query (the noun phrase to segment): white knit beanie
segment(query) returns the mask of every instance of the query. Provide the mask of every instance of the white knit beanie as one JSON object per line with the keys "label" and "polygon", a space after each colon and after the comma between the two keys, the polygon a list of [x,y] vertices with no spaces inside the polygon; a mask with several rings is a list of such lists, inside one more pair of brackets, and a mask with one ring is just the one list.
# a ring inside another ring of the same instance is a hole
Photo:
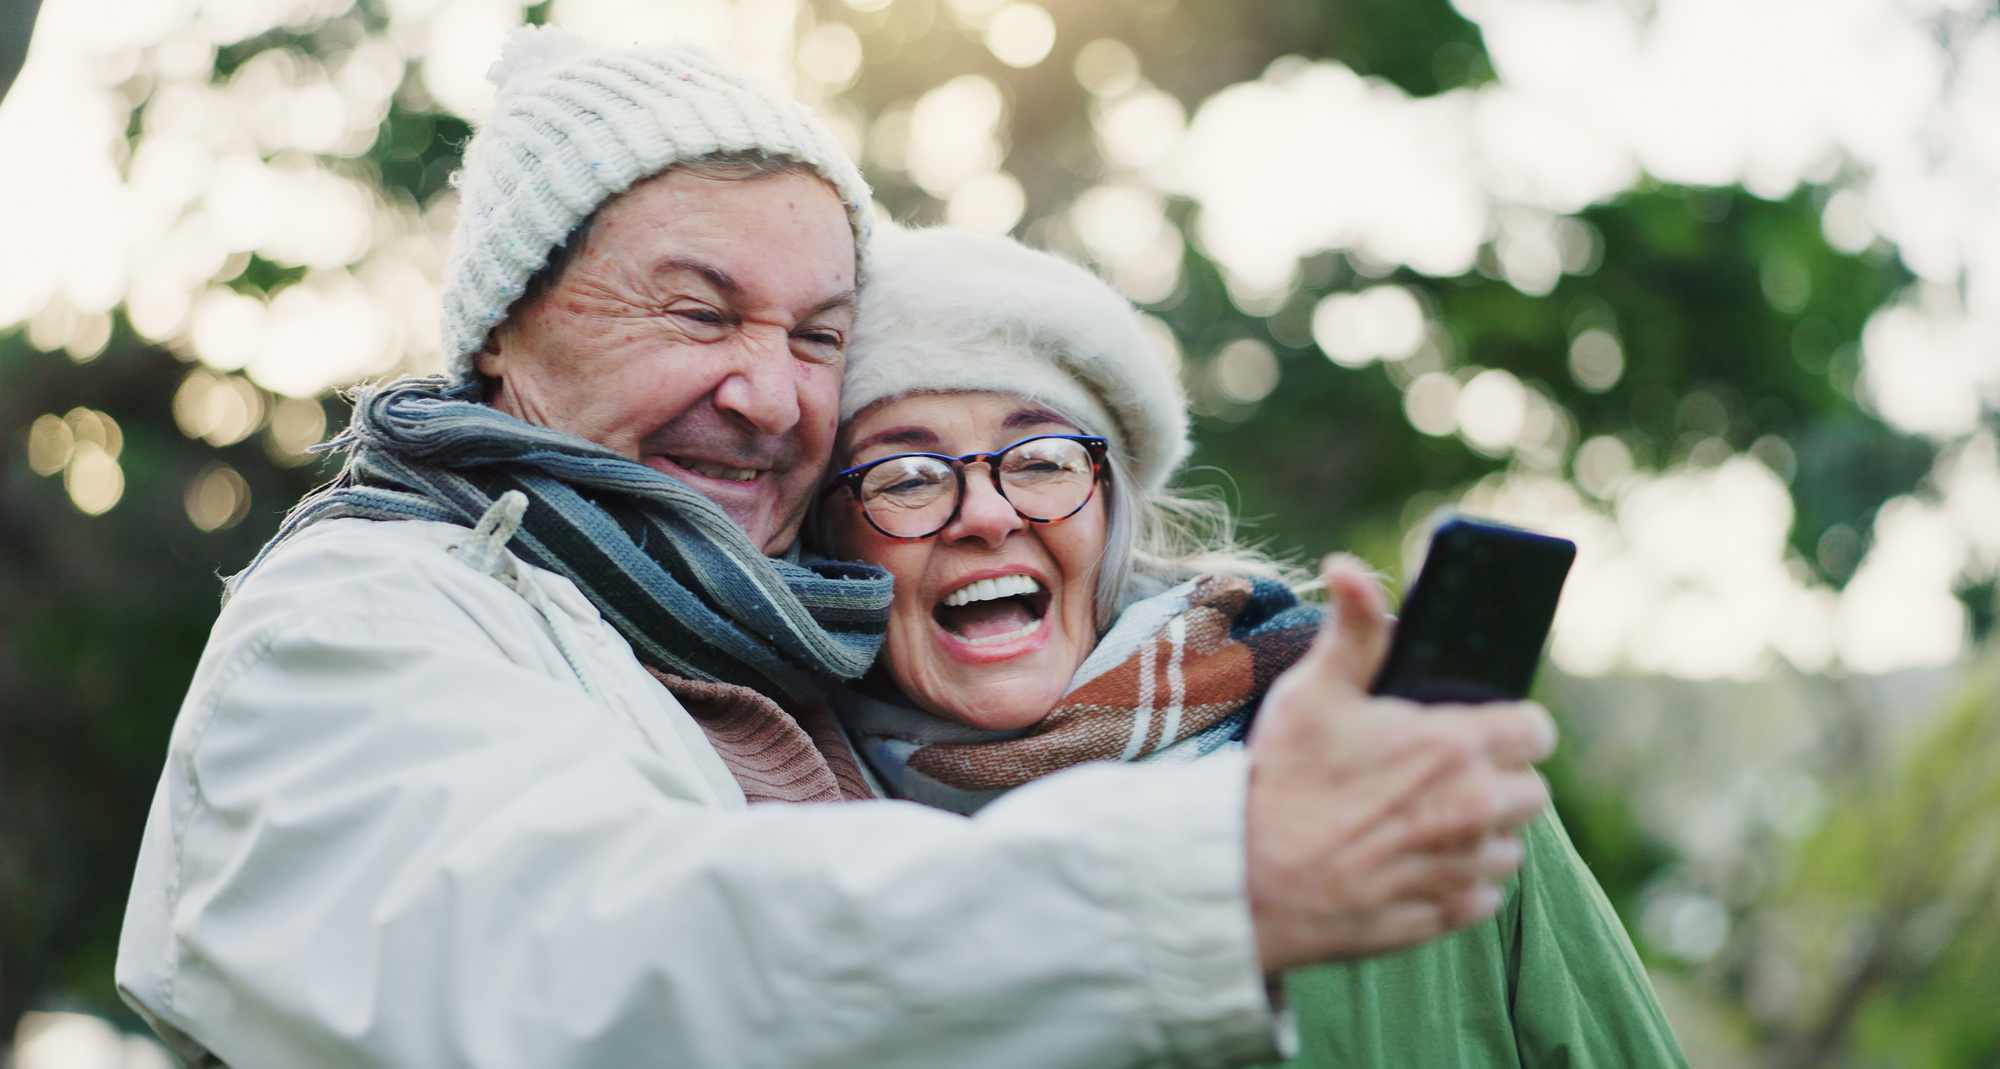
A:
{"label": "white knit beanie", "polygon": [[1052,407],[1084,423],[1083,430],[1110,438],[1137,488],[1160,489],[1189,451],[1187,408],[1175,369],[1150,343],[1130,302],[1087,269],[1015,241],[946,228],[907,230],[885,225],[876,233],[856,326],[849,346],[840,404],[843,422],[879,401],[920,393],[987,391],[1020,396]]}
{"label": "white knit beanie", "polygon": [[492,114],[467,147],[456,183],[462,197],[444,279],[441,343],[449,372],[457,379],[471,374],[473,356],[559,242],[606,200],[674,164],[716,154],[752,152],[799,161],[813,168],[832,185],[848,209],[859,253],[865,252],[872,219],[870,190],[831,132],[803,106],[696,45],[684,44],[613,51],[592,48],[572,32],[527,26],[514,32],[487,77],[499,87]]}

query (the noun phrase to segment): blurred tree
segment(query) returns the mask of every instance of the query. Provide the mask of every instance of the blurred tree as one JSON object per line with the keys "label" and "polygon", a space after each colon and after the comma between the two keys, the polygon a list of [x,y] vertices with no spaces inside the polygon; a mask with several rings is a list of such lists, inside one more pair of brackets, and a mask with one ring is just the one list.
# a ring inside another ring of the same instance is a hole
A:
{"label": "blurred tree", "polygon": [[[1196,481],[1220,484],[1281,553],[1349,548],[1392,570],[1412,518],[1484,477],[1530,460],[1484,455],[1456,437],[1422,434],[1404,414],[1404,386],[1420,371],[1503,368],[1559,405],[1567,447],[1538,462],[1563,475],[1577,441],[1614,435],[1643,468],[1701,461],[1716,449],[1753,452],[1788,478],[1796,510],[1794,548],[1840,583],[1861,556],[1873,511],[1929,472],[1933,447],[1890,431],[1855,401],[1856,341],[1866,316],[1910,278],[1893,256],[1839,254],[1821,237],[1818,189],[1769,203],[1737,190],[1690,190],[1649,183],[1583,214],[1597,267],[1562,276],[1546,296],[1526,296],[1487,257],[1463,278],[1435,279],[1323,252],[1303,265],[1298,289],[1268,316],[1243,310],[1198,244],[1185,237],[1191,205],[1170,203],[1183,265],[1177,286],[1148,306],[1176,334],[1200,417]],[[59,995],[118,1013],[109,970],[134,849],[176,707],[217,606],[217,576],[240,569],[289,503],[326,472],[271,447],[266,414],[218,448],[175,419],[175,395],[193,369],[178,356],[142,341],[119,318],[103,354],[85,362],[29,344],[26,331],[0,338],[0,682],[0,1029],[11,1029],[22,1008]],[[1022,68],[999,61],[970,12],[993,3],[810,1],[817,21],[850,27],[861,46],[860,78],[828,103],[855,131],[879,197],[899,220],[936,223],[948,210],[893,152],[893,129],[926,92],[967,73],[990,79],[1003,95],[1002,163],[1025,197],[1016,234],[1083,256],[1061,218],[1076,198],[1117,171],[1102,158],[1077,62],[1092,41],[1123,41],[1147,78],[1187,107],[1289,55],[1336,60],[1420,96],[1491,80],[1478,31],[1444,0],[1125,0],[1053,6],[1053,51]],[[437,202],[471,127],[431,100],[414,61],[366,153],[319,160],[411,210]],[[1420,359],[1351,369],[1330,361],[1313,345],[1312,312],[1321,298],[1387,281],[1415,290],[1444,331]],[[123,499],[95,517],[70,504],[62,475],[35,475],[28,456],[33,422],[81,407],[108,414],[122,431]],[[1628,905],[1662,859],[1637,839],[1621,801],[1564,788],[1565,816],[1617,902]],[[221,48],[214,60],[218,83],[259,53],[285,48],[332,62],[391,25],[387,0],[364,0],[336,17],[315,17]],[[1217,395],[1218,354],[1245,340],[1262,345],[1282,384],[1245,403]],[[199,530],[190,496],[220,461],[249,492],[241,522]],[[1571,372],[1574,340],[1589,328],[1609,328],[1622,342],[1623,373],[1588,385]],[[305,268],[248,256],[217,281],[266,298],[300,282]],[[233,377],[260,411],[276,399]],[[149,102],[138,93],[131,127],[138,140]],[[531,21],[551,16],[547,3],[525,9]],[[1867,1007],[1892,1005],[1870,986]],[[1870,1036],[1903,1026],[1866,1023]]]}
{"label": "blurred tree", "polygon": [[1879,763],[1846,779],[1823,828],[1799,847],[1783,891],[1758,907],[1757,945],[1739,954],[1727,980],[1742,990],[1778,982],[1791,997],[1768,1001],[1759,1023],[1774,1063],[1788,1069],[1853,1064],[1854,1054],[1925,1069],[1993,1065],[2000,1057],[2000,862],[2000,646],[1989,646],[1948,711],[1899,761]]}
{"label": "blurred tree", "polygon": [[[22,1011],[58,992],[100,1013],[120,1009],[109,972],[133,860],[171,725],[219,603],[218,576],[236,571],[271,532],[280,513],[319,477],[316,466],[286,467],[272,460],[264,433],[219,449],[187,437],[176,426],[172,403],[188,367],[119,328],[104,353],[88,364],[36,350],[19,334],[0,338],[0,473],[0,727],[0,1027],[11,1030]],[[108,416],[118,427],[123,493],[103,515],[88,516],[72,503],[62,471],[40,476],[29,467],[29,429],[38,417],[61,416],[82,407]],[[186,495],[203,471],[220,461],[242,476],[248,491],[248,522],[206,533],[190,519]]]}
{"label": "blurred tree", "polygon": [[[1151,307],[1176,329],[1197,399],[1211,359],[1230,340],[1258,338],[1277,354],[1283,386],[1256,404],[1203,419],[1196,459],[1240,493],[1241,510],[1281,552],[1355,548],[1382,567],[1396,567],[1404,504],[1421,491],[1450,491],[1507,465],[1451,439],[1431,439],[1409,426],[1389,367],[1340,368],[1314,349],[1309,325],[1314,304],[1327,294],[1390,280],[1426,293],[1452,341],[1456,365],[1502,368],[1543,389],[1570,412],[1581,435],[1618,434],[1644,467],[1665,468],[1711,436],[1742,452],[1767,434],[1785,443],[1796,513],[1793,544],[1814,563],[1827,530],[1843,524],[1858,540],[1826,576],[1842,583],[1863,551],[1874,512],[1888,498],[1913,490],[1930,470],[1934,447],[1886,428],[1855,402],[1858,339],[1867,316],[1912,278],[1890,255],[1849,256],[1827,246],[1818,217],[1826,194],[1809,188],[1778,204],[1735,190],[1692,190],[1648,184],[1583,216],[1598,234],[1600,266],[1592,273],[1565,275],[1547,296],[1526,296],[1489,267],[1456,279],[1432,279],[1402,268],[1384,277],[1362,277],[1337,253],[1316,258],[1290,301],[1272,316],[1250,315],[1234,305],[1197,244],[1187,243],[1183,284]],[[870,120],[904,107],[948,76],[977,73],[1002,86],[1012,108],[1004,165],[1027,190],[1021,234],[1047,238],[1035,221],[1052,218],[1111,171],[1092,143],[1091,98],[1074,73],[1083,46],[1104,37],[1127,43],[1147,76],[1190,108],[1226,84],[1254,77],[1281,55],[1337,60],[1419,96],[1491,79],[1476,30],[1443,0],[1317,4],[1264,0],[1195,3],[1137,0],[1058,8],[1056,44],[1047,60],[1021,71],[1000,62],[941,0],[909,0],[866,14],[836,0],[819,0],[819,15],[851,24],[864,44],[864,77],[846,96]],[[1567,370],[1571,340],[1604,317],[1626,343],[1627,371],[1606,391],[1589,390]],[[945,204],[875,155],[867,171],[895,217],[925,224],[943,220]]]}
{"label": "blurred tree", "polygon": [[0,100],[4,98],[18,75],[25,60],[28,45],[40,6],[40,0],[12,0],[0,8]]}

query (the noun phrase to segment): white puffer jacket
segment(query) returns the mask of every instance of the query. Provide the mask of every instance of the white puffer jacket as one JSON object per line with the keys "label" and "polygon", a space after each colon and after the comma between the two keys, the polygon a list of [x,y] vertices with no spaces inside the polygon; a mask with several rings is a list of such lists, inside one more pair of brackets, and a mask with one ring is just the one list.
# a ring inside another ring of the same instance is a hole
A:
{"label": "white puffer jacket", "polygon": [[[318,523],[264,563],[222,611],[178,719],[141,852],[117,961],[120,989],[194,1064],[212,1057],[232,1067],[733,1067],[1039,1069],[1230,1065],[1272,1057],[1272,1031],[1242,888],[1243,760],[1230,757],[1181,766],[1102,765],[1077,769],[1021,789],[970,819],[902,802],[750,808],[704,735],[568,580],[512,560],[519,592],[449,553],[468,533],[447,524],[344,519]],[[531,599],[560,620],[600,698],[590,698]]]}

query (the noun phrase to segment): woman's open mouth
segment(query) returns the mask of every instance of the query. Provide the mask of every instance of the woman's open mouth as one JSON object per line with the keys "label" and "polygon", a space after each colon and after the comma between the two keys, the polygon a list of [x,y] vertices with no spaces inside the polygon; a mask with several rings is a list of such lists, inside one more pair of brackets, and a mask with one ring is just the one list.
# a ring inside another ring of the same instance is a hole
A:
{"label": "woman's open mouth", "polygon": [[959,642],[972,647],[995,646],[1030,636],[1041,627],[1051,600],[1049,589],[1032,577],[1021,573],[977,580],[947,593],[932,611],[933,618],[941,628]]}

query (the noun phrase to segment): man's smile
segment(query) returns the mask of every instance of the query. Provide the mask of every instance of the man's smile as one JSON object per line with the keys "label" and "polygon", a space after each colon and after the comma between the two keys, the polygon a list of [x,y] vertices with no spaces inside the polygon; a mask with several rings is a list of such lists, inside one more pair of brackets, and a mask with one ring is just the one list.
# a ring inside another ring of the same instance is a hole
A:
{"label": "man's smile", "polygon": [[740,482],[748,482],[757,478],[761,471],[757,469],[733,467],[717,462],[688,457],[668,456],[671,461],[681,467],[695,473],[706,477],[725,481]]}

